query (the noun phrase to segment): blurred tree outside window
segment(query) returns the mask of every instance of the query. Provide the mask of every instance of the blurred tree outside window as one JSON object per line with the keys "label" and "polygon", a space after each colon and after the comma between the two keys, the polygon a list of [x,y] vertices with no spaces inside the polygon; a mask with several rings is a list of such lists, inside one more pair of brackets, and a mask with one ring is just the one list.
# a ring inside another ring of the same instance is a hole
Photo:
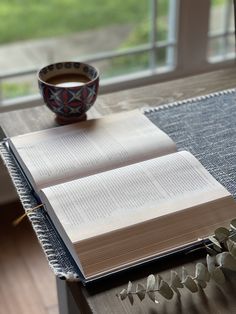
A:
{"label": "blurred tree outside window", "polygon": [[[135,74],[141,71],[163,68],[167,70],[176,67],[178,48],[178,11],[182,0],[128,0],[124,1],[114,0],[49,0],[0,0],[0,103],[2,99],[8,99],[38,93],[35,71],[44,66],[51,63],[68,60],[93,60],[91,63],[99,68],[102,80],[129,74]],[[234,57],[233,13],[232,0],[211,0],[208,35],[208,54],[206,58],[211,62]],[[27,75],[22,75],[22,71],[28,71]]]}
{"label": "blurred tree outside window", "polygon": [[[47,64],[64,60],[82,60],[88,56],[110,51],[124,51],[131,48],[148,44],[150,40],[150,27],[152,27],[150,20],[152,0],[146,0],[139,1],[133,0],[127,0],[123,2],[116,0],[88,0],[84,1],[80,0],[1,0],[0,5],[0,52],[1,74],[34,68],[37,69]],[[95,63],[99,68],[103,78],[107,78],[143,70],[149,67],[149,52],[142,51],[137,53],[105,59]],[[30,94],[37,92],[35,75],[10,77],[0,81],[2,90],[1,95],[4,99]],[[159,0],[156,8],[158,17],[157,24],[156,41],[167,40],[169,0]],[[161,48],[157,54],[158,64],[165,64],[166,48]]]}

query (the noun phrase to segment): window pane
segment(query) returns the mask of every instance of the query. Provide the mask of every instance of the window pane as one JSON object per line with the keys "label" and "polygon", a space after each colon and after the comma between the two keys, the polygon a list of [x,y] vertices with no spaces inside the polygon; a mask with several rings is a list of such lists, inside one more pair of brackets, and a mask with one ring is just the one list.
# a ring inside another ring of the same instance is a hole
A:
{"label": "window pane", "polygon": [[141,52],[143,53],[138,53],[133,55],[121,56],[113,58],[109,60],[106,60],[94,63],[93,64],[100,69],[101,77],[102,79],[119,75],[129,74],[134,73],[138,71],[146,70],[148,68],[149,64],[149,52]]}
{"label": "window pane", "polygon": [[227,48],[226,53],[229,54],[235,54],[235,37],[234,35],[231,35],[227,36]]}
{"label": "window pane", "polygon": [[169,0],[159,0],[157,3],[157,41],[164,41],[168,40],[168,29],[169,31],[168,22],[169,4]]}
{"label": "window pane", "polygon": [[209,25],[209,33],[211,34],[216,32],[220,32],[222,33],[225,31],[234,31],[234,12],[233,1],[231,0],[211,0],[210,20]]}
{"label": "window pane", "polygon": [[[7,63],[7,71],[15,70],[31,66],[36,67],[56,61],[66,60],[77,58],[104,51],[115,50],[140,43],[147,42],[147,35],[138,30],[145,28],[148,15],[148,1],[127,0],[122,3],[117,0],[98,0],[100,1],[88,0],[84,1],[80,0],[26,0],[22,1],[12,0],[2,0],[0,3],[0,43],[8,52],[10,48],[10,56]],[[5,45],[8,43],[13,43],[13,45]],[[17,57],[19,52],[21,58]],[[6,60],[1,58],[2,62]]]}
{"label": "window pane", "polygon": [[167,47],[160,47],[162,48],[158,48],[156,54],[157,63],[157,67],[159,67],[166,66],[167,60]]}
{"label": "window pane", "polygon": [[209,29],[210,33],[218,31],[223,31],[224,29],[224,19],[225,5],[227,1],[228,0],[211,0],[210,22],[210,24]]}
{"label": "window pane", "polygon": [[234,31],[234,9],[232,0],[212,0],[211,3],[210,19],[209,28],[209,33],[208,56],[210,61],[214,61],[228,59],[233,59],[235,55],[234,42],[235,44]]}
{"label": "window pane", "polygon": [[3,99],[7,99],[14,98],[22,96],[34,94],[38,93],[38,88],[36,76],[35,74],[31,74],[33,75],[16,76],[18,77],[8,78],[1,81],[1,95]]}
{"label": "window pane", "polygon": [[214,38],[210,39],[209,44],[208,50],[209,56],[210,58],[214,57],[218,57],[222,56],[224,52],[223,49],[223,38],[221,37],[217,38]]}

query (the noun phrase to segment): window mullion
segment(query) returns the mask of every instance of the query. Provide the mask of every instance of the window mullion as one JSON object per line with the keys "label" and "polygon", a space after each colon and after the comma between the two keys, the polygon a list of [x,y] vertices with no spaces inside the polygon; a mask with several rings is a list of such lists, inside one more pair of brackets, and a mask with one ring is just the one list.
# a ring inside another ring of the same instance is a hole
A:
{"label": "window mullion", "polygon": [[179,27],[178,31],[177,62],[178,69],[182,72],[183,75],[187,74],[191,74],[195,72],[200,72],[204,67],[206,70],[207,64],[208,29],[210,9],[210,0],[180,0],[179,13]]}
{"label": "window mullion", "polygon": [[150,43],[151,47],[149,55],[149,66],[151,70],[156,68],[156,50],[157,32],[157,0],[150,0]]}
{"label": "window mullion", "polygon": [[[176,38],[178,26],[177,18],[179,14],[178,13],[179,4],[179,0],[169,0],[169,4],[168,23],[168,27],[169,25],[168,32],[168,43],[176,42]],[[176,45],[169,45],[167,49],[167,65],[171,65],[175,64],[176,60],[175,61],[176,51]]]}
{"label": "window mullion", "polygon": [[224,39],[224,44],[222,45],[223,49],[223,56],[225,60],[227,56],[228,47],[229,45],[228,34],[230,22],[230,17],[232,8],[232,4],[231,0],[228,0],[226,6],[225,5],[224,20],[224,26],[223,33],[224,31],[224,36],[223,41]]}

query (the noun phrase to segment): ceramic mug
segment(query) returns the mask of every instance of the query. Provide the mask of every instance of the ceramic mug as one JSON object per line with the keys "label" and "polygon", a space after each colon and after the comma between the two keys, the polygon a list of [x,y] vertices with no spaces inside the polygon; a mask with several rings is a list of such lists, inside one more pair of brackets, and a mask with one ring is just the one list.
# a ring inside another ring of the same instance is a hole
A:
{"label": "ceramic mug", "polygon": [[84,120],[86,119],[86,113],[94,103],[97,97],[99,85],[99,73],[96,68],[88,64],[80,62],[60,62],[46,66],[38,72],[38,83],[40,92],[47,107],[55,113],[57,122],[63,124]]}

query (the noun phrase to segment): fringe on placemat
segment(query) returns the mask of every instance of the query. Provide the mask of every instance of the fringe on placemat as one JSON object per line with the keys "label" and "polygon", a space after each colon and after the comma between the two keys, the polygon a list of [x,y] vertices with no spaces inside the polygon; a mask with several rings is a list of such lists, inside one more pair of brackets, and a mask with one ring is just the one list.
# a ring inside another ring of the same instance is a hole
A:
{"label": "fringe on placemat", "polygon": [[145,115],[146,114],[154,113],[161,110],[186,104],[189,104],[203,101],[207,99],[215,98],[216,97],[225,95],[232,94],[236,92],[236,91],[235,87],[234,89],[229,89],[221,91],[208,94],[191,98],[186,99],[178,101],[172,102],[155,107],[147,108],[143,108],[142,111]]}
{"label": "fringe on placemat", "polygon": [[49,266],[53,271],[55,275],[62,279],[70,281],[79,281],[79,274],[77,271],[75,264],[74,264],[63,246],[62,242],[57,235],[49,219],[48,219],[44,208],[39,208],[34,211],[28,210],[38,205],[37,200],[32,193],[32,191],[28,183],[22,175],[13,158],[3,142],[0,142],[0,154],[7,168],[15,188],[19,196],[21,202],[25,210],[35,232],[37,236],[39,242],[43,250],[48,261]]}

